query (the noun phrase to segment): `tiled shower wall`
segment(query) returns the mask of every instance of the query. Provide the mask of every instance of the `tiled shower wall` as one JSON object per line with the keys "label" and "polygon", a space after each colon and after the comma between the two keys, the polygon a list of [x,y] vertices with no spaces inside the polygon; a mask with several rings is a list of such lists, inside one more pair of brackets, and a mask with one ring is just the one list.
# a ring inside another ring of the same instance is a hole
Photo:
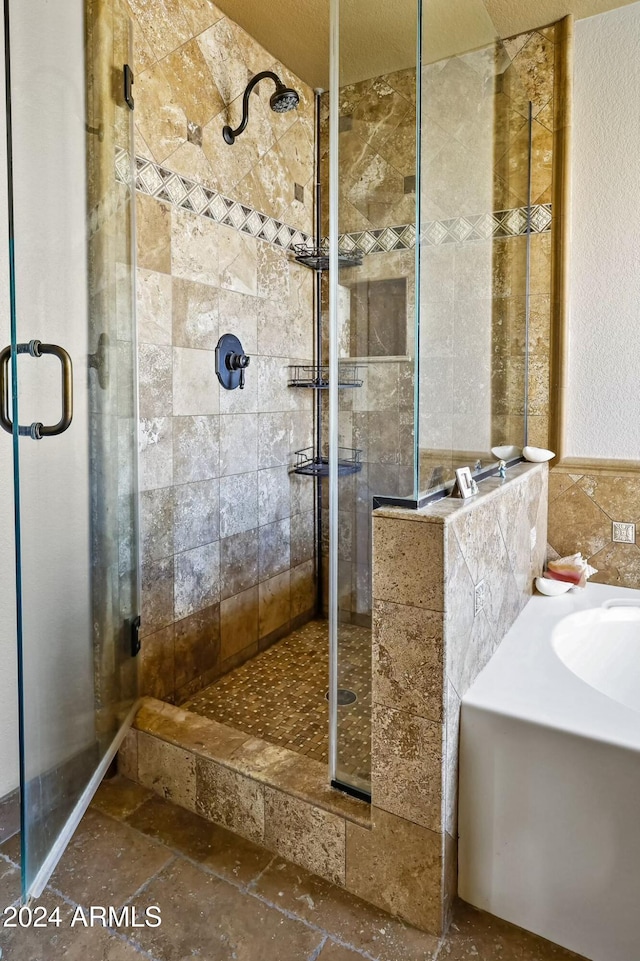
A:
{"label": "tiled shower wall", "polygon": [[[313,93],[213,5],[190,0],[175,4],[130,0],[135,40],[136,154],[154,163],[139,163],[137,208],[142,556],[142,692],[178,702],[306,619],[314,607],[314,522],[312,481],[288,473],[295,450],[311,444],[313,420],[310,394],[287,388],[287,365],[311,361],[313,350],[312,276],[293,262],[285,241],[268,242],[283,223],[309,233],[312,225],[313,138]],[[222,141],[222,125],[239,123],[242,94],[251,75],[272,68],[302,94],[298,111],[278,116],[268,109],[269,81],[252,97],[249,128],[232,148]],[[225,331],[238,335],[251,359],[244,390],[224,391],[218,384],[214,366],[216,341]],[[295,198],[295,184],[304,189],[301,201]]]}
{"label": "tiled shower wall", "polygon": [[[359,238],[364,258],[361,267],[340,270],[341,320],[347,327],[356,326],[350,285],[402,280],[407,284],[403,315],[391,317],[391,323],[402,327],[403,354],[379,357],[372,346],[357,360],[362,387],[340,391],[339,444],[361,451],[362,470],[354,476],[339,478],[339,604],[342,618],[369,626],[371,614],[371,512],[373,495],[411,496],[413,490],[414,366],[415,334],[416,104],[416,70],[405,70],[342,87],[340,91],[340,130],[339,227],[345,249]],[[328,104],[325,96],[322,137],[324,232],[328,230]],[[354,348],[348,332],[341,346],[346,358]],[[384,229],[405,225],[398,234]],[[358,330],[361,345],[368,332]],[[370,342],[376,334],[368,331]]]}
{"label": "tiled shower wall", "polygon": [[531,320],[529,396],[530,442],[547,446],[549,386],[548,342],[550,326],[551,252],[551,199],[554,119],[554,26],[508,39],[501,44],[426,66],[423,77],[423,223],[420,234],[426,239],[422,255],[420,436],[422,489],[436,483],[448,474],[447,452],[452,451],[454,464],[468,463],[497,443],[523,445],[525,308],[529,100],[533,105],[532,155]]}
{"label": "tiled shower wall", "polygon": [[[496,203],[501,207],[526,205],[528,178],[528,105],[532,103],[532,124],[531,137],[532,163],[531,200],[536,209],[542,211],[552,203],[555,140],[559,115],[556,108],[559,94],[556,82],[557,26],[553,24],[538,30],[515,36],[503,42],[511,63],[499,77],[496,92],[496,154],[495,167]],[[520,443],[510,437],[521,435],[524,410],[524,324],[526,300],[523,294],[523,273],[526,269],[526,236],[497,241],[495,245],[494,358],[494,443]],[[549,354],[552,308],[552,245],[555,240],[553,220],[550,228],[531,234],[528,428],[530,445],[549,447],[550,362]],[[505,409],[496,408],[495,403],[502,395],[506,401]]]}

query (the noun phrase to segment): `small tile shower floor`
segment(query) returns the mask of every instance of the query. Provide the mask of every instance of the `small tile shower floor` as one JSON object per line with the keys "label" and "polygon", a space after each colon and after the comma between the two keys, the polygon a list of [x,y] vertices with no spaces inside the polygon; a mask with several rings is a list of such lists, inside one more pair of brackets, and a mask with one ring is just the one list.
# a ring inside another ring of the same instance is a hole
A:
{"label": "small tile shower floor", "polygon": [[[328,682],[328,625],[326,621],[316,620],[308,623],[185,702],[182,708],[325,763],[328,759],[328,704],[326,697]],[[359,780],[368,781],[370,768],[371,665],[371,630],[350,625],[340,625],[339,686],[355,693],[356,702],[338,707],[338,743],[339,769]]]}
{"label": "small tile shower floor", "polygon": [[[3,961],[159,961],[182,961],[193,957],[208,961],[390,961],[578,961],[577,956],[459,902],[450,933],[442,940],[417,931],[263,849],[151,794],[136,784],[119,778],[104,783],[72,840],[40,902],[50,912],[59,906],[62,923],[59,928],[0,928],[0,956]],[[90,906],[136,907],[139,918],[150,905],[159,905],[163,924],[156,928],[70,927],[70,920],[79,905],[87,913]],[[20,839],[16,836],[0,846],[0,911],[17,896]]]}

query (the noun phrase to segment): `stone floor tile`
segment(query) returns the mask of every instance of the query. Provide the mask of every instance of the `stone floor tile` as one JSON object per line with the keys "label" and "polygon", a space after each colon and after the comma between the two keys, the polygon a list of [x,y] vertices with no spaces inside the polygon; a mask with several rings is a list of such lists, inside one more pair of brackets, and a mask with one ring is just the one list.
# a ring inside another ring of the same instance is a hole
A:
{"label": "stone floor tile", "polygon": [[303,961],[319,948],[324,936],[301,922],[290,918],[224,881],[216,878],[183,860],[177,860],[159,875],[133,903],[141,911],[153,903],[161,906],[162,922],[161,927],[140,929],[135,937],[141,947],[160,961],[181,961],[192,956],[205,958],[209,961]]}
{"label": "stone floor tile", "polygon": [[122,820],[127,818],[151,796],[152,792],[141,785],[121,776],[116,777],[102,782],[92,802],[92,807],[107,815]]}
{"label": "stone floor tile", "polygon": [[328,939],[319,955],[317,961],[361,961],[363,955],[349,948],[338,944]]}
{"label": "stone floor tile", "polygon": [[42,898],[32,903],[32,907],[45,906],[48,918],[57,907],[60,912],[61,926],[48,925],[44,928],[27,927],[5,928],[0,929],[0,957],[9,961],[91,961],[140,961],[140,955],[134,946],[101,927],[70,926],[75,909],[47,889]]}
{"label": "stone floor tile", "polygon": [[152,798],[135,811],[128,820],[129,824],[137,830],[160,841],[187,857],[202,864],[215,873],[242,884],[247,884],[266,868],[274,856],[271,852],[222,828],[186,810],[175,806],[159,798]]}
{"label": "stone floor tile", "polygon": [[541,961],[584,961],[579,956],[533,934],[474,908],[466,903],[458,901],[454,911],[454,919],[438,956],[439,961],[466,961],[470,959],[477,961]]}
{"label": "stone floor tile", "polygon": [[276,859],[250,888],[268,901],[337,937],[341,941],[382,961],[428,961],[435,957],[439,942],[437,938],[419,931],[390,916],[343,890],[281,859]]}
{"label": "stone floor tile", "polygon": [[83,905],[107,905],[118,906],[133,895],[141,885],[164,867],[174,856],[167,848],[136,832],[127,825],[113,820],[90,810],[85,816],[69,845],[51,880],[51,886],[76,903]]}

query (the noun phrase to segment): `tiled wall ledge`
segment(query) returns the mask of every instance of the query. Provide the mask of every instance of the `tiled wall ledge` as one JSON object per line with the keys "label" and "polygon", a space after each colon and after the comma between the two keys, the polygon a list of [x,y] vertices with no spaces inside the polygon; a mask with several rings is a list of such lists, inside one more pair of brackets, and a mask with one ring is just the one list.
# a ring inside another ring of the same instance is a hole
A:
{"label": "tiled wall ledge", "polygon": [[347,835],[352,828],[367,833],[371,831],[370,806],[328,787],[326,765],[213,721],[151,698],[145,698],[119,755],[119,771],[165,798],[272,850],[283,857],[340,886],[345,886]]}
{"label": "tiled wall ledge", "polygon": [[358,891],[361,897],[437,933],[447,927],[450,907],[456,892],[458,730],[461,698],[499,645],[532,593],[534,577],[542,571],[546,547],[548,484],[548,465],[521,464],[509,470],[506,482],[494,477],[481,483],[479,495],[468,501],[446,498],[417,511],[386,507],[374,512],[373,615],[372,818],[374,828],[384,814],[409,821],[415,831],[431,838],[432,856],[421,865],[422,891],[410,890],[403,896],[381,882],[387,861],[395,860],[397,873],[410,875],[410,863],[402,865],[402,852],[379,842],[373,855],[377,863]]}

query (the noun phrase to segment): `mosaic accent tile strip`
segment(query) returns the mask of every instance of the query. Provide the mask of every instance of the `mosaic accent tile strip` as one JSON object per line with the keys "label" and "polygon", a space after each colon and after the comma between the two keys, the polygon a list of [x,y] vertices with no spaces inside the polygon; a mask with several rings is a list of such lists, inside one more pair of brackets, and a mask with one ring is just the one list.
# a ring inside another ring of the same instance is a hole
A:
{"label": "mosaic accent tile strip", "polygon": [[[299,244],[311,244],[310,236],[247,205],[231,199],[143,157],[135,157],[136,190],[178,207],[213,220],[285,249],[292,249]],[[426,223],[421,231],[421,242],[428,247],[521,236],[527,233],[543,233],[551,230],[552,204],[541,204],[532,206],[529,221],[526,207]],[[359,252],[366,255],[414,249],[416,241],[416,224],[404,224],[377,229],[343,234],[338,238],[341,252]],[[125,150],[116,148],[116,180],[128,184],[130,177],[129,157]],[[324,238],[323,247],[328,249],[328,240]]]}
{"label": "mosaic accent tile strip", "polygon": [[[437,246],[453,243],[457,244],[478,241],[485,241],[495,237],[499,239],[526,235],[528,230],[527,207],[522,207],[491,213],[426,223],[421,233],[421,242],[427,246]],[[415,224],[396,226],[341,235],[339,239],[340,249],[345,252],[358,251],[365,254],[414,248],[416,240]],[[531,207],[531,233],[543,233],[551,230],[552,216],[552,204],[542,204]]]}
{"label": "mosaic accent tile strip", "polygon": [[[311,242],[310,236],[293,227],[287,225],[247,205],[229,198],[171,170],[143,157],[135,157],[136,190],[179,208],[185,209],[285,249],[292,249],[298,244],[307,244]],[[127,175],[128,160],[121,149],[116,156],[116,175],[119,180]]]}

